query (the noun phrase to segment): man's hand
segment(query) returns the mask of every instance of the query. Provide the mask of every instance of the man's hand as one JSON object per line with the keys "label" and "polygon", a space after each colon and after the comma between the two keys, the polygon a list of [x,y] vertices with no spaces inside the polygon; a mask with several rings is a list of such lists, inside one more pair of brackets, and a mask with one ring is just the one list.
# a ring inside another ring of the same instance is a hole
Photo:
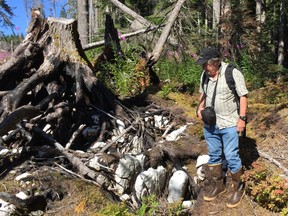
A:
{"label": "man's hand", "polygon": [[237,130],[240,135],[244,132],[246,126],[246,122],[242,120],[239,118],[237,124]]}

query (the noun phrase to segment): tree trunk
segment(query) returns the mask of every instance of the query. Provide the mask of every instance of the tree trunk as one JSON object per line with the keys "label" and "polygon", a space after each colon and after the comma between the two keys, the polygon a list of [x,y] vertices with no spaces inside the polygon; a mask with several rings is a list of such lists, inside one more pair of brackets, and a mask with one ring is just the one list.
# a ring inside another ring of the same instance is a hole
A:
{"label": "tree trunk", "polygon": [[256,20],[259,22],[258,31],[261,32],[261,25],[263,25],[264,24],[266,19],[265,10],[265,1],[263,0],[257,0],[256,3]]}
{"label": "tree trunk", "polygon": [[285,22],[284,24],[285,16],[285,8],[286,10],[285,0],[282,0],[280,6],[280,13],[279,28],[279,32],[278,49],[278,59],[277,61],[278,65],[283,65],[284,61],[284,57],[285,39],[284,33],[285,31]]}
{"label": "tree trunk", "polygon": [[145,26],[148,27],[154,27],[154,25],[152,24],[144,18],[129,8],[119,1],[117,0],[109,0],[109,2],[113,4],[123,11],[124,12],[131,16],[135,19],[137,20]]}
{"label": "tree trunk", "polygon": [[[126,34],[122,34],[119,38],[120,40],[120,37],[128,39],[126,38],[128,38],[136,36],[142,34],[147,33],[151,31],[153,31],[159,28],[157,27],[153,27],[155,28],[150,28],[148,31],[145,27],[145,29],[141,29],[134,32],[131,32]],[[100,41],[91,43],[88,44],[83,46],[83,48],[85,51],[91,49],[103,46],[105,43],[105,41],[104,40]]]}
{"label": "tree trunk", "polygon": [[88,5],[88,0],[77,0],[77,4],[78,22],[78,30],[80,37],[81,44],[84,45],[88,44],[89,28],[89,16],[88,9],[89,3]]}
{"label": "tree trunk", "polygon": [[155,64],[159,59],[163,49],[165,43],[170,33],[172,27],[180,11],[181,7],[185,1],[186,0],[178,0],[173,10],[170,15],[165,27],[164,28],[159,39],[158,40],[155,47],[154,48],[151,55],[151,60],[150,58],[151,65]]}
{"label": "tree trunk", "polygon": [[219,0],[213,0],[213,29],[216,33],[216,40],[218,40],[218,26],[220,21],[221,7],[221,1]]}
{"label": "tree trunk", "polygon": [[[0,127],[2,135],[17,124],[23,119],[29,120],[37,115],[41,112],[45,113],[47,108],[51,109],[48,113],[52,114],[54,111],[55,117],[58,112],[62,112],[58,115],[59,119],[63,113],[69,114],[65,120],[67,128],[71,122],[71,115],[78,113],[75,121],[81,124],[81,118],[85,116],[85,112],[81,107],[90,107],[92,103],[103,110],[114,110],[113,112],[121,112],[122,108],[117,106],[113,94],[100,83],[94,74],[92,65],[87,59],[81,46],[77,31],[77,24],[75,20],[49,18],[46,22],[42,16],[34,17],[35,21],[31,21],[28,34],[24,40],[17,48],[13,54],[13,59],[0,66],[0,93],[2,91],[0,115],[1,122]],[[60,135],[60,138],[65,142],[70,139],[70,133]],[[43,117],[47,123],[51,120],[51,117]],[[27,107],[27,103],[32,104]],[[71,113],[73,107],[74,111]]]}
{"label": "tree trunk", "polygon": [[[259,34],[261,34],[262,28],[262,26],[265,22],[266,17],[265,16],[265,1],[263,0],[257,0],[256,3],[256,19],[258,23],[257,30]],[[262,48],[262,44],[260,42],[258,45],[258,49],[260,52]]]}

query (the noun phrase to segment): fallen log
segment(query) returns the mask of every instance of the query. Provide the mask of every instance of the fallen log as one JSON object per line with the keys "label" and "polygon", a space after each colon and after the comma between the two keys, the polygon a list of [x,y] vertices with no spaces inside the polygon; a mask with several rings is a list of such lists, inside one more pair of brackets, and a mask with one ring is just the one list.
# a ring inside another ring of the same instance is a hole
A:
{"label": "fallen log", "polygon": [[[162,26],[158,27],[145,28],[132,32],[120,35],[119,38],[120,39],[124,38],[128,38],[136,36],[141,34],[148,33],[148,32],[156,30],[161,27]],[[103,46],[105,44],[105,40],[101,40],[103,41],[99,41],[92,43],[88,43],[90,44],[83,45],[83,50],[87,51],[88,50],[99,47]]]}
{"label": "fallen log", "polygon": [[154,25],[138,14],[129,8],[119,1],[117,0],[109,0],[109,2],[110,2],[116,6],[124,12],[128,14],[137,20],[145,26],[148,27],[155,27],[155,25]]}
{"label": "fallen log", "polygon": [[165,43],[170,33],[172,27],[180,11],[181,7],[185,1],[186,0],[178,0],[173,10],[170,15],[166,24],[162,32],[160,37],[159,37],[158,41],[151,54],[150,57],[148,64],[152,66],[153,65],[159,60],[161,54]]}
{"label": "fallen log", "polygon": [[32,131],[36,132],[37,133],[56,147],[57,150],[61,152],[78,171],[81,175],[82,176],[90,179],[95,181],[98,185],[104,189],[108,188],[108,182],[106,178],[104,176],[97,173],[87,167],[81,160],[71,153],[69,153],[67,149],[66,149],[52,137],[48,135],[39,128],[32,126],[34,125],[26,124],[25,127]]}
{"label": "fallen log", "polygon": [[284,166],[277,160],[272,157],[268,154],[262,151],[258,150],[259,155],[262,157],[266,159],[281,169],[284,173],[286,177],[287,179],[288,177],[288,169]]}
{"label": "fallen log", "polygon": [[39,114],[40,113],[40,109],[37,107],[36,107],[29,105],[25,105],[17,109],[13,112],[11,113],[3,119],[1,119],[0,124],[0,136],[2,136],[4,135],[11,130],[15,129],[17,124],[24,119],[28,120],[28,121]]}

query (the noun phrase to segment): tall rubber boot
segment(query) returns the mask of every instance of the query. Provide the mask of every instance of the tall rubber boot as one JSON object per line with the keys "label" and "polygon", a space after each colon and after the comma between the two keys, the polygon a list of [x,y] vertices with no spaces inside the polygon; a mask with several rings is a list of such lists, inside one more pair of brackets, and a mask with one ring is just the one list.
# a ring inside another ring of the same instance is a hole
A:
{"label": "tall rubber boot", "polygon": [[242,182],[241,177],[242,176],[244,172],[242,168],[235,174],[231,173],[233,193],[230,199],[226,205],[230,208],[233,208],[239,205],[241,201],[241,200],[245,194],[245,184],[246,183]]}
{"label": "tall rubber boot", "polygon": [[213,188],[204,195],[204,200],[207,201],[213,201],[217,196],[226,192],[226,189],[223,181],[222,170],[222,164],[214,164],[212,165],[208,165],[209,170],[211,173],[212,178],[214,181],[214,183]]}

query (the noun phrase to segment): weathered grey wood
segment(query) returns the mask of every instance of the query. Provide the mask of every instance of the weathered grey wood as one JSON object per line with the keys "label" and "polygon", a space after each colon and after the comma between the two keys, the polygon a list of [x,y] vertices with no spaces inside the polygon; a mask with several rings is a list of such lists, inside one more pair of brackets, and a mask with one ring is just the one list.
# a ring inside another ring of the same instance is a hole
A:
{"label": "weathered grey wood", "polygon": [[109,2],[110,2],[116,6],[124,12],[131,16],[135,19],[137,19],[139,22],[148,27],[148,26],[155,27],[153,24],[146,20],[146,19],[135,12],[119,1],[117,0],[109,0]]}
{"label": "weathered grey wood", "polygon": [[178,0],[174,8],[169,17],[165,27],[164,28],[158,41],[151,54],[151,58],[150,61],[154,64],[158,61],[162,52],[165,42],[166,42],[169,35],[172,27],[180,11],[181,7],[185,1],[186,0]]}
{"label": "weathered grey wood", "polygon": [[29,120],[39,114],[40,110],[38,107],[36,107],[29,105],[25,105],[17,109],[13,112],[11,113],[3,119],[1,119],[0,124],[0,136],[2,136],[4,135],[11,130],[12,130],[16,129],[16,125],[22,120],[24,119]]}

